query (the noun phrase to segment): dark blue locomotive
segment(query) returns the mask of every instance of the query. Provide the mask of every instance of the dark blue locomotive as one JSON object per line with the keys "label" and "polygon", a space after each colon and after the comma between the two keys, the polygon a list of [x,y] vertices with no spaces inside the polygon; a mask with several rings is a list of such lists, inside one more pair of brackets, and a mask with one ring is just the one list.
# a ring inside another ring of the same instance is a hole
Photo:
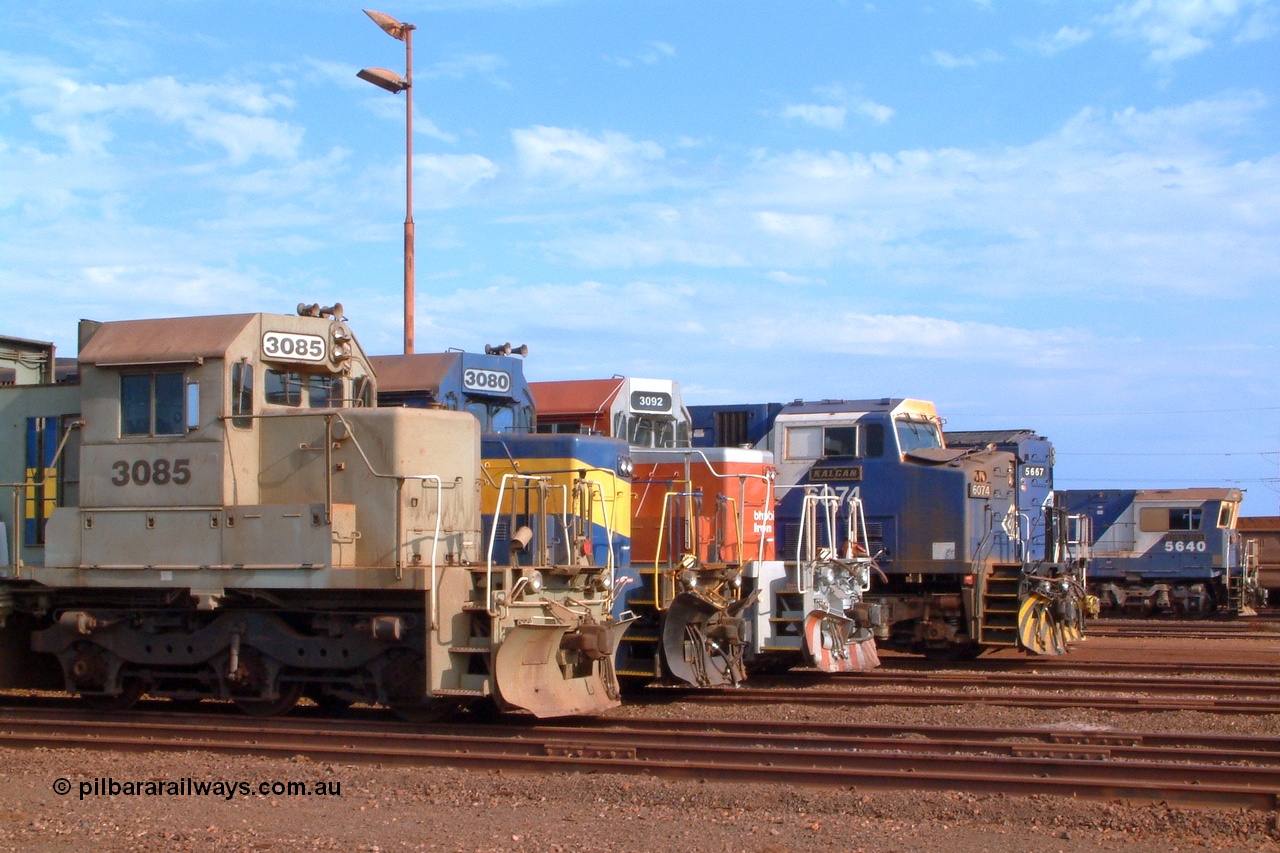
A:
{"label": "dark blue locomotive", "polygon": [[1050,513],[1054,504],[1053,483],[1054,449],[1050,440],[1032,430],[1015,429],[1011,430],[945,431],[944,435],[946,446],[953,449],[979,449],[988,448],[1012,453],[1015,461],[1015,500],[1022,529],[1020,537],[1025,558],[1032,560],[1043,560],[1048,552],[1047,531]]}
{"label": "dark blue locomotive", "polygon": [[[485,354],[453,350],[444,352],[370,357],[381,381],[378,393],[378,405],[467,411],[477,417],[483,433],[529,433],[533,432],[534,400],[523,374],[523,361],[511,355],[510,347],[488,347]],[[522,347],[515,351],[522,354],[528,350]]]}
{"label": "dark blue locomotive", "polygon": [[1102,609],[1120,615],[1143,616],[1170,614],[1186,617],[1203,617],[1215,612],[1245,613],[1265,601],[1265,594],[1259,587],[1255,568],[1247,565],[1236,523],[1243,492],[1234,488],[1190,488],[1186,489],[1070,490],[1059,493],[1070,513],[1087,518],[1091,527],[1088,578],[1090,590],[1099,598]]}
{"label": "dark blue locomotive", "polygon": [[695,446],[750,444],[773,452],[778,471],[777,546],[781,555],[796,547],[804,495],[818,492],[860,499],[871,550],[882,573],[863,600],[859,617],[874,628],[879,646],[946,659],[972,657],[991,647],[1016,646],[1035,653],[1062,653],[1079,634],[1086,600],[1077,561],[1063,560],[1056,513],[1045,514],[1037,551],[1032,546],[1031,526],[1019,509],[1019,460],[1012,452],[986,447],[947,447],[934,404],[918,400],[888,399],[691,407]]}

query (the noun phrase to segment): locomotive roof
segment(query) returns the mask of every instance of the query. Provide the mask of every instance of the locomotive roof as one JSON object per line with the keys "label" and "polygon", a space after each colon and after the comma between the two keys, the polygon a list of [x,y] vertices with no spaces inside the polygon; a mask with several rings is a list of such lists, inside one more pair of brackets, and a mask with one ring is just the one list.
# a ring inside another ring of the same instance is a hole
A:
{"label": "locomotive roof", "polygon": [[1097,495],[1097,499],[1104,499],[1109,496],[1133,494],[1136,500],[1153,501],[1165,500],[1176,501],[1204,501],[1215,500],[1240,501],[1244,499],[1242,490],[1232,487],[1221,488],[1213,487],[1194,487],[1190,488],[1158,489],[1079,489],[1063,490],[1064,494],[1086,498]]}
{"label": "locomotive roof", "polygon": [[1243,532],[1280,532],[1280,517],[1270,516],[1264,517],[1240,517],[1237,522],[1238,529]]}
{"label": "locomotive roof", "polygon": [[457,352],[412,354],[373,356],[369,359],[377,377],[379,392],[420,391],[440,388],[450,370],[462,354]]}
{"label": "locomotive roof", "polygon": [[1006,430],[944,431],[944,434],[948,445],[973,445],[1010,443],[1026,439],[1044,440],[1036,431],[1028,429],[1010,429]]}
{"label": "locomotive roof", "polygon": [[599,380],[572,380],[533,382],[530,387],[535,399],[538,416],[557,415],[594,415],[608,408],[625,382],[625,378],[614,378]]}
{"label": "locomotive roof", "polygon": [[906,410],[916,413],[936,416],[936,410],[933,403],[911,398],[880,398],[878,399],[843,400],[826,400],[811,402],[798,400],[785,404],[779,415],[837,413],[895,413]]}
{"label": "locomotive roof", "polygon": [[1204,488],[1164,489],[1139,489],[1136,494],[1141,498],[1148,500],[1218,500],[1241,501],[1244,493],[1239,489],[1234,487],[1222,488],[1204,487]]}
{"label": "locomotive roof", "polygon": [[81,364],[156,364],[189,362],[204,358],[221,358],[240,335],[260,314],[236,314],[175,318],[115,321],[101,324],[81,348],[78,359]]}

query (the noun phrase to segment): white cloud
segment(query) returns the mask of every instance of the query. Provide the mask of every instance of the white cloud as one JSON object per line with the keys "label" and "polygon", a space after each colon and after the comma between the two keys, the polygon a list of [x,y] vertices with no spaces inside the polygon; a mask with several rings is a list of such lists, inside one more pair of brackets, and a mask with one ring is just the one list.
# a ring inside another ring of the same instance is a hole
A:
{"label": "white cloud", "polygon": [[1274,11],[1267,0],[1128,0],[1101,18],[1101,22],[1119,36],[1144,41],[1151,47],[1149,58],[1153,63],[1169,63],[1201,53],[1212,46],[1216,37],[1226,33],[1239,40],[1248,40],[1265,37],[1274,30]]}
{"label": "white cloud", "polygon": [[125,83],[83,83],[73,72],[39,60],[33,62],[0,53],[0,78],[13,86],[7,96],[30,112],[32,124],[49,134],[60,138],[74,151],[97,155],[105,152],[116,138],[115,124],[146,116],[160,124],[183,128],[192,142],[209,143],[222,150],[230,162],[239,164],[255,157],[287,159],[297,156],[303,135],[302,127],[267,116],[271,112],[290,109],[292,101],[280,93],[268,93],[261,86],[239,83],[211,84],[186,84],[166,76]]}
{"label": "white cloud", "polygon": [[518,161],[525,174],[534,179],[548,179],[570,186],[620,190],[634,189],[641,184],[650,164],[663,159],[664,152],[660,145],[647,141],[636,141],[622,133],[606,132],[596,137],[577,131],[545,126],[536,126],[512,131]]}
{"label": "white cloud", "polygon": [[892,108],[865,97],[851,95],[841,85],[829,85],[816,88],[815,93],[831,103],[821,104],[789,104],[782,109],[781,116],[788,120],[798,120],[816,127],[833,130],[844,128],[850,110],[879,124],[886,124],[896,114]]}
{"label": "white cloud", "polygon": [[[851,310],[825,289],[789,288],[785,308],[775,301],[745,298],[732,288],[719,291],[709,283],[673,283],[641,279],[612,283],[589,279],[573,284],[551,283],[462,289],[434,300],[433,310],[452,317],[477,318],[451,335],[464,338],[492,335],[490,307],[496,298],[523,308],[509,317],[501,334],[530,343],[537,356],[547,356],[538,347],[552,337],[575,341],[582,332],[609,342],[622,360],[625,352],[649,353],[655,331],[664,329],[680,337],[679,355],[655,355],[667,376],[678,370],[677,360],[709,358],[720,361],[726,345],[739,355],[739,364],[761,359],[761,354],[783,352],[803,363],[812,363],[808,356],[837,354],[926,360],[998,362],[1014,367],[1081,365],[1079,346],[1100,343],[1090,334],[1067,328],[1027,328],[912,314],[872,313]],[[596,362],[584,362],[585,375],[600,372]],[[560,355],[571,352],[572,343],[560,346]],[[794,277],[783,275],[785,283],[794,283]]]}
{"label": "white cloud", "polygon": [[863,98],[855,103],[855,107],[858,112],[870,118],[878,124],[882,124],[886,123],[894,116],[895,112],[892,108]]}
{"label": "white cloud", "polygon": [[1094,36],[1092,30],[1086,27],[1063,26],[1051,35],[1042,36],[1034,44],[1034,49],[1042,55],[1047,56],[1055,55],[1075,47],[1089,40]]}
{"label": "white cloud", "polygon": [[776,283],[789,286],[794,285],[800,285],[821,284],[822,281],[809,276],[803,276],[780,270],[775,270],[767,273],[765,278]]}
{"label": "white cloud", "polygon": [[643,65],[655,65],[674,56],[677,48],[667,42],[657,41],[646,41],[641,49],[635,56],[619,56],[607,55],[602,58],[607,62],[621,68],[631,68],[638,64]]}
{"label": "white cloud", "polygon": [[606,220],[593,213],[563,221],[543,245],[552,255],[595,267],[686,265],[725,269],[785,269],[796,275],[819,269],[830,280],[835,269],[853,280],[926,290],[943,285],[950,293],[1019,294],[1029,287],[1115,299],[1147,299],[1159,294],[1218,295],[1245,298],[1270,282],[1280,264],[1280,204],[1280,154],[1244,162],[1224,157],[1219,143],[1227,134],[1247,130],[1267,103],[1260,95],[1247,94],[1156,110],[1082,111],[1045,138],[1022,146],[973,150],[946,148],[888,152],[826,151],[760,152],[743,173],[689,199],[664,205],[660,215],[651,208],[614,209]]}
{"label": "white cloud", "polygon": [[828,129],[839,129],[843,127],[847,110],[840,106],[829,106],[809,104],[795,104],[784,107],[782,114],[785,119],[797,119],[811,125]]}
{"label": "white cloud", "polygon": [[974,67],[1003,61],[1003,56],[992,49],[987,49],[975,53],[959,56],[943,50],[934,50],[929,57],[929,61],[938,66],[947,69]]}
{"label": "white cloud", "polygon": [[474,154],[460,155],[414,155],[415,194],[423,199],[428,205],[441,208],[453,206],[457,201],[457,196],[466,194],[479,184],[494,179],[499,173],[498,165],[487,158]]}

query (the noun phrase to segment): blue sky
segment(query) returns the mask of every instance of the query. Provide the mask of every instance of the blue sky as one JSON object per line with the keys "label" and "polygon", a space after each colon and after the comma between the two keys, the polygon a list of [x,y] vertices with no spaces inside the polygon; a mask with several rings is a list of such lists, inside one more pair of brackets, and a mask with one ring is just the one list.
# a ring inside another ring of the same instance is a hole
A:
{"label": "blue sky", "polygon": [[[624,375],[678,378],[688,403],[905,396],[935,400],[950,429],[1033,427],[1055,440],[1059,484],[1070,489],[1234,485],[1247,490],[1246,514],[1280,513],[1280,293],[1280,3],[1275,0],[957,0],[953,2],[464,0],[398,0],[375,8],[414,25],[415,194],[418,352],[510,341],[531,346],[526,373],[536,380]],[[404,71],[404,49],[348,2],[74,2],[4,5],[0,10],[0,289],[11,308],[3,333],[54,342],[71,355],[76,320],[289,310],[299,302],[341,302],[368,351],[400,352],[405,101],[355,78],[362,66]]]}

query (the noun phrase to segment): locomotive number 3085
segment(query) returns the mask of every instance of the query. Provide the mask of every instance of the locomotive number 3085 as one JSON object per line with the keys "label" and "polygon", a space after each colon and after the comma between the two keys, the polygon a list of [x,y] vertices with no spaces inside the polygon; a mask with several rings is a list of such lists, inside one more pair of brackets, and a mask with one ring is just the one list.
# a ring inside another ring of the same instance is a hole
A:
{"label": "locomotive number 3085", "polygon": [[140,486],[151,484],[162,486],[171,484],[180,486],[188,484],[191,480],[190,459],[173,459],[160,458],[153,460],[138,460],[131,463],[123,460],[117,461],[112,464],[114,475],[111,480],[114,485],[123,487],[131,483]]}

